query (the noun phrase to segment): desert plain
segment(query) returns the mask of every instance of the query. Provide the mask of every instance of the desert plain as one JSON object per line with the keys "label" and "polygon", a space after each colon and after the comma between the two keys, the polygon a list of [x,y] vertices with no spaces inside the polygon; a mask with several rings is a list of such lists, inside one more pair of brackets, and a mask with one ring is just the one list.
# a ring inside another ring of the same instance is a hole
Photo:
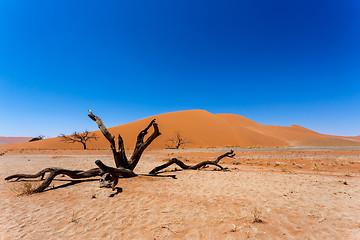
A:
{"label": "desert plain", "polygon": [[[99,159],[109,166],[114,166],[113,157],[106,141],[99,133],[99,141],[90,143],[88,150],[82,150],[80,146],[61,142],[58,137],[30,143],[19,143],[0,146],[0,212],[0,239],[284,239],[360,239],[360,141],[356,138],[349,138],[320,134],[299,126],[281,127],[262,125],[240,116],[211,114],[205,111],[190,111],[156,116],[162,134],[143,154],[135,170],[137,177],[120,179],[116,190],[99,187],[99,177],[76,180],[59,175],[44,192],[33,194],[24,194],[26,189],[41,184],[40,179],[29,179],[5,181],[5,177],[18,173],[34,174],[47,167],[57,167],[75,170],[87,170],[97,166],[93,163]],[[222,158],[219,164],[227,170],[221,171],[213,165],[200,170],[181,170],[173,165],[155,176],[148,176],[149,171],[175,157],[190,165],[213,159],[232,149],[237,155],[233,158]],[[133,144],[137,134],[150,119],[145,119],[137,122],[108,129],[114,133],[120,132],[124,137],[125,143]],[[176,131],[181,131],[184,138],[192,140],[182,149],[165,149],[166,139]],[[132,145],[126,147],[127,154],[131,153]]]}
{"label": "desert plain", "polygon": [[[230,171],[214,171],[215,167],[198,170],[175,171],[177,167],[169,167],[168,171],[158,174],[162,176],[176,175],[176,179],[169,177],[140,176],[133,178],[120,180],[117,191],[99,187],[98,179],[80,180],[72,180],[67,177],[60,177],[53,181],[52,186],[42,193],[19,196],[23,183],[39,184],[36,180],[26,180],[15,182],[2,181],[0,186],[1,198],[0,239],[202,239],[360,239],[360,147],[296,147],[294,148],[233,148],[236,154],[235,159],[225,158],[219,163]],[[100,159],[111,166],[114,162],[108,150],[24,150],[20,152],[6,153],[0,157],[1,166],[0,175],[1,179],[20,171],[24,173],[34,173],[47,166],[54,166],[72,169],[89,169],[94,167],[94,160]],[[227,148],[198,148],[194,149],[180,149],[146,150],[135,172],[145,174],[171,157],[177,157],[190,164],[213,159],[230,149]]]}

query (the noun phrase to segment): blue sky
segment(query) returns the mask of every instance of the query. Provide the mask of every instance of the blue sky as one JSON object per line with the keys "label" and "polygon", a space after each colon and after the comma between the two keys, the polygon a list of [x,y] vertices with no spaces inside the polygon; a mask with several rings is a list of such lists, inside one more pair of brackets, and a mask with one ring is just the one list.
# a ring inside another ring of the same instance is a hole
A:
{"label": "blue sky", "polygon": [[263,124],[287,126],[297,124],[322,133],[338,135],[360,135],[360,2],[356,0],[292,1],[283,0],[225,1],[135,1],[87,1],[47,0],[39,1],[1,0],[0,8],[0,136],[36,136],[41,134],[50,137],[82,130],[96,130],[96,126],[87,116],[87,108],[102,117],[108,127],[115,126],[150,116],[179,110],[204,109],[212,113],[233,113],[241,115]]}

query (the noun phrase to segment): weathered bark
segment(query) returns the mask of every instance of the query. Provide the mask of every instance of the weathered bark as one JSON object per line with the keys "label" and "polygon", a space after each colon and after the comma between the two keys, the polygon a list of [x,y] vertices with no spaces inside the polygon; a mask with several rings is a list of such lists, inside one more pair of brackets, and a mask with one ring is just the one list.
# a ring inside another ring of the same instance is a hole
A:
{"label": "weathered bark", "polygon": [[[112,135],[105,126],[101,118],[95,115],[90,110],[88,115],[92,120],[96,122],[99,128],[105,137],[110,143],[110,146],[112,150],[116,166],[117,167],[122,167],[127,169],[134,170],[140,159],[144,151],[152,142],[156,138],[161,135],[157,124],[154,119],[150,122],[148,126],[138,134],[136,143],[135,148],[130,158],[131,159],[127,159],[124,146],[123,140],[119,133],[118,138],[118,150],[116,150],[115,140],[115,136]],[[147,135],[148,131],[152,127],[154,128],[154,132],[144,141],[144,137]]]}
{"label": "weathered bark", "polygon": [[[134,170],[140,159],[142,154],[147,147],[159,136],[161,135],[157,124],[154,118],[150,123],[147,128],[146,128],[138,134],[136,145],[132,155],[128,161],[129,165],[129,169]],[[147,133],[148,130],[152,125],[154,129],[154,132],[149,136],[145,142],[144,143],[144,138]]]}
{"label": "weathered bark", "polygon": [[190,166],[184,163],[176,158],[171,159],[171,160],[164,164],[154,168],[154,169],[149,172],[149,174],[156,174],[160,171],[164,169],[173,164],[175,164],[185,170],[195,170],[200,169],[208,165],[213,165],[218,167],[222,170],[224,170],[224,168],[220,165],[218,164],[221,159],[225,157],[234,158],[235,154],[233,150],[219,156],[216,160],[212,161],[204,161],[197,164],[193,166]]}
{"label": "weathered bark", "polygon": [[99,166],[100,169],[104,172],[109,173],[112,178],[112,189],[114,190],[118,182],[118,179],[120,176],[126,178],[134,177],[138,176],[131,170],[125,168],[119,167],[116,168],[110,167],[106,165],[99,160],[97,160],[96,159],[95,164]]}
{"label": "weathered bark", "polygon": [[[116,150],[115,141],[115,136],[112,135],[105,126],[100,117],[95,116],[89,109],[89,117],[96,122],[99,128],[105,137],[110,142],[111,150],[112,150],[116,168],[110,167],[104,164],[99,159],[94,163],[100,167],[98,168],[91,169],[87,171],[77,170],[70,170],[59,168],[46,168],[35,174],[17,174],[6,177],[5,180],[10,180],[16,178],[16,181],[23,178],[36,178],[41,177],[41,181],[44,179],[45,173],[49,173],[40,186],[32,192],[36,193],[44,191],[51,183],[56,176],[60,174],[66,175],[74,179],[91,178],[89,177],[103,176],[102,181],[104,186],[110,186],[114,189],[118,182],[118,177],[128,178],[138,176],[133,171],[139,161],[144,150],[151,144],[153,140],[161,134],[154,118],[147,127],[139,133],[134,151],[129,160],[127,159],[124,146],[123,140],[119,134],[118,137],[118,150]],[[151,126],[153,125],[154,131],[144,143],[144,138]]]}
{"label": "weathered bark", "polygon": [[105,173],[99,168],[94,168],[87,171],[77,170],[70,170],[59,168],[47,168],[37,173],[32,175],[30,174],[17,174],[6,177],[5,180],[10,180],[14,178],[18,178],[14,181],[18,181],[19,179],[26,178],[37,178],[41,176],[41,180],[43,180],[44,178],[45,173],[49,173],[48,175],[42,183],[40,186],[33,190],[33,193],[38,193],[43,191],[50,185],[54,178],[58,175],[64,175],[68,176],[73,179],[80,179],[93,177],[100,176]]}
{"label": "weathered bark", "polygon": [[[126,163],[122,162],[122,160],[120,154],[116,149],[115,142],[115,136],[112,135],[108,130],[103,123],[102,119],[99,117],[94,115],[91,110],[88,110],[89,112],[88,116],[94,121],[97,123],[98,127],[101,131],[105,137],[110,143],[111,150],[112,150],[116,167],[117,167],[121,166],[126,168],[128,167],[121,165]],[[125,150],[124,152],[125,157],[126,159]],[[120,138],[119,140],[119,145],[120,143]],[[120,144],[119,147],[120,149]]]}

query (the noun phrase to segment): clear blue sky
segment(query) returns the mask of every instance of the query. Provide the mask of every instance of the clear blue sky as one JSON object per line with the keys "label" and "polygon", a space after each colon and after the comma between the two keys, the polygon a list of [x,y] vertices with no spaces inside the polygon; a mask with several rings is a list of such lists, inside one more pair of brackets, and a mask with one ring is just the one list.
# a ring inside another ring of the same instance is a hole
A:
{"label": "clear blue sky", "polygon": [[233,113],[241,115],[263,124],[287,126],[297,124],[322,133],[338,135],[360,135],[360,0],[291,1],[287,0],[189,1],[145,1],[128,0],[118,1],[34,0],[30,1],[1,0],[0,8],[0,136],[35,136],[40,134],[50,137],[82,130],[97,130],[96,126],[87,116],[87,108],[102,117],[108,127],[115,126],[153,115],[179,110],[204,109],[214,113]]}

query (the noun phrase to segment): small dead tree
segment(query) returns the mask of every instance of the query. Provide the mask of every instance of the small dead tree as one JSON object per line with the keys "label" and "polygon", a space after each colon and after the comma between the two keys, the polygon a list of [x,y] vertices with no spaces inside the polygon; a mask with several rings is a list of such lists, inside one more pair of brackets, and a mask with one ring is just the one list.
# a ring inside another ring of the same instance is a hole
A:
{"label": "small dead tree", "polygon": [[[124,143],[119,133],[118,138],[118,150],[116,149],[115,138],[108,130],[103,123],[100,117],[96,116],[89,110],[89,117],[96,122],[99,128],[103,134],[110,143],[111,148],[115,162],[116,168],[110,167],[103,164],[100,160],[96,160],[95,163],[98,167],[86,171],[80,170],[69,170],[61,168],[46,168],[35,174],[17,174],[6,177],[5,180],[17,179],[15,181],[25,178],[36,178],[41,177],[42,183],[40,186],[33,190],[33,193],[43,192],[51,183],[57,175],[65,175],[73,179],[81,179],[100,176],[104,186],[110,186],[114,189],[118,182],[118,178],[122,177],[126,178],[138,176],[133,171],[138,163],[144,150],[159,136],[161,135],[157,124],[154,118],[147,127],[138,134],[135,148],[130,158],[127,158],[125,152]],[[144,137],[147,135],[148,131],[152,126],[154,130],[153,132],[144,142]],[[45,178],[45,173],[48,176]]]}
{"label": "small dead tree", "polygon": [[176,131],[175,133],[175,137],[172,137],[167,140],[172,143],[170,144],[172,145],[166,145],[168,149],[178,149],[183,145],[188,144],[186,143],[191,143],[191,141],[187,141],[184,139],[179,131]]}
{"label": "small dead tree", "polygon": [[33,138],[28,141],[31,142],[36,141],[43,140],[45,136],[41,135],[38,136]]}
{"label": "small dead tree", "polygon": [[92,133],[86,130],[87,131],[81,132],[76,132],[76,131],[70,135],[60,134],[59,137],[61,137],[64,142],[74,143],[78,142],[82,144],[84,149],[86,150],[87,148],[86,143],[92,140],[94,140],[98,139],[98,138],[95,133]]}
{"label": "small dead tree", "polygon": [[197,164],[193,166],[190,166],[184,163],[180,160],[176,158],[172,158],[171,160],[164,164],[154,168],[154,169],[149,172],[149,174],[158,174],[159,172],[160,171],[168,167],[173,164],[175,164],[182,168],[184,170],[195,170],[200,169],[207,166],[208,165],[213,165],[218,167],[222,170],[225,170],[222,166],[218,164],[221,159],[225,157],[234,158],[235,154],[233,150],[219,156],[216,160],[212,161],[204,161]]}

